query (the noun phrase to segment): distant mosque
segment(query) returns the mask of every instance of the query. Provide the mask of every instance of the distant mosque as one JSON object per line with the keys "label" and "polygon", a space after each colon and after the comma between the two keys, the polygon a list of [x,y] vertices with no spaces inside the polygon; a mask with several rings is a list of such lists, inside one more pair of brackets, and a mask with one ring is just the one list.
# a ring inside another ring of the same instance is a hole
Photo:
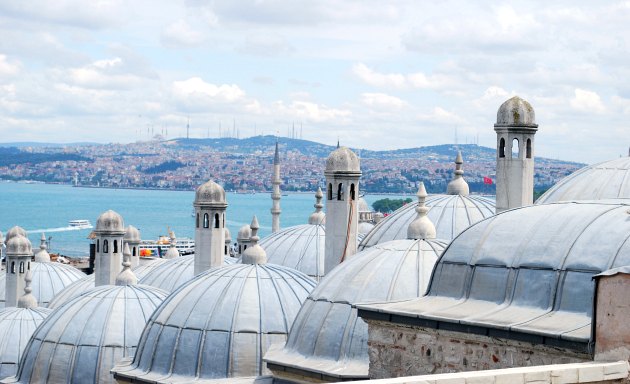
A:
{"label": "distant mosque", "polygon": [[325,160],[325,187],[314,192],[314,211],[304,213],[305,224],[281,228],[281,164],[277,141],[273,161],[271,204],[272,234],[260,240],[257,215],[237,232],[235,249],[226,226],[229,205],[223,187],[211,180],[196,188],[194,203],[195,255],[180,256],[171,233],[171,246],[162,259],[140,257],[140,232],[112,210],[100,214],[94,233],[94,274],[86,275],[74,268],[50,261],[44,236],[35,254],[23,228],[13,226],[0,241],[6,244],[4,271],[0,280],[0,383],[319,383],[373,379],[388,383],[534,382],[564,383],[609,382],[627,378],[630,353],[630,203],[630,157],[586,167],[560,181],[533,204],[535,134],[538,130],[533,107],[525,100],[514,96],[499,107],[496,124],[496,199],[470,194],[464,175],[464,155],[457,152],[453,177],[444,194],[428,195],[422,182],[418,183],[417,201],[386,217],[372,211],[360,194],[361,169],[359,157],[350,149],[339,145]]}

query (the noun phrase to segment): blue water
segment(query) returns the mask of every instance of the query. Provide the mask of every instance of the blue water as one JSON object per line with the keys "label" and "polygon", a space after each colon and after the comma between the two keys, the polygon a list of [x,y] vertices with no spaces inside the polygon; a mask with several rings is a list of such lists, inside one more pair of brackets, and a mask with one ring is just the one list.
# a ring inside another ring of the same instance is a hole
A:
{"label": "blue water", "polygon": [[[51,236],[50,251],[70,256],[86,256],[89,251],[89,241],[87,237],[91,230],[61,230],[68,226],[68,221],[76,219],[87,219],[94,225],[99,215],[110,208],[123,216],[126,225],[133,225],[140,229],[143,239],[156,239],[161,235],[167,235],[167,227],[174,231],[177,237],[194,237],[194,220],[192,216],[194,192],[190,191],[137,190],[119,189],[75,188],[67,185],[31,184],[0,182],[0,229],[4,235],[11,226],[18,225],[29,231],[29,237],[34,247],[39,246],[42,228],[47,238]],[[245,194],[236,194],[228,193],[227,225],[235,242],[239,226],[250,223],[253,213],[257,215],[261,228],[259,233],[262,238],[271,232],[271,201],[269,193]],[[314,210],[314,194],[290,194],[281,198],[281,227],[285,227],[307,223],[308,217]],[[370,204],[383,197],[397,197],[389,195],[366,195],[365,199]]]}

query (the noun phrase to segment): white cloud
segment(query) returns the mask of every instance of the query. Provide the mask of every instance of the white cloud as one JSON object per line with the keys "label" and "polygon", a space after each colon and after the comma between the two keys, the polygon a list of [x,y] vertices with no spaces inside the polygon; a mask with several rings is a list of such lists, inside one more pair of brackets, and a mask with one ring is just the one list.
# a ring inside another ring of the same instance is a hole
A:
{"label": "white cloud", "polygon": [[366,84],[376,87],[403,89],[407,88],[430,89],[444,89],[454,84],[453,81],[447,76],[439,74],[428,76],[422,72],[418,72],[406,74],[398,73],[380,73],[370,68],[366,65],[362,63],[358,63],[353,66],[352,70],[353,74]]}
{"label": "white cloud", "polygon": [[15,61],[9,61],[6,55],[0,54],[0,76],[12,76],[17,74],[20,70],[20,63]]}
{"label": "white cloud", "polygon": [[314,122],[318,123],[335,121],[346,120],[352,116],[352,112],[347,109],[338,109],[315,103],[315,102],[295,100],[288,104],[287,104],[282,101],[278,101],[273,104],[273,109],[275,113],[290,119],[302,120],[308,122]]}
{"label": "white cloud", "polygon": [[430,122],[440,124],[462,124],[466,123],[466,120],[456,114],[445,109],[441,107],[434,107],[430,113],[420,114],[417,116],[420,121]]}
{"label": "white cloud", "polygon": [[571,107],[583,113],[597,113],[599,114],[605,112],[605,107],[602,102],[600,96],[595,92],[577,88],[574,91],[575,96],[570,100]]}
{"label": "white cloud", "polygon": [[194,29],[184,20],[179,20],[169,25],[162,33],[161,40],[165,46],[174,48],[187,47],[193,47],[202,44],[205,40],[204,34]]}
{"label": "white cloud", "polygon": [[238,85],[232,84],[224,84],[218,85],[206,82],[197,76],[183,81],[176,81],[172,83],[171,91],[174,98],[177,103],[188,111],[206,112],[224,108],[228,105],[240,105],[247,102],[245,93]]}
{"label": "white cloud", "polygon": [[393,111],[397,111],[402,109],[408,106],[407,102],[397,97],[381,93],[363,93],[361,96],[361,102],[368,107],[373,108],[378,110]]}

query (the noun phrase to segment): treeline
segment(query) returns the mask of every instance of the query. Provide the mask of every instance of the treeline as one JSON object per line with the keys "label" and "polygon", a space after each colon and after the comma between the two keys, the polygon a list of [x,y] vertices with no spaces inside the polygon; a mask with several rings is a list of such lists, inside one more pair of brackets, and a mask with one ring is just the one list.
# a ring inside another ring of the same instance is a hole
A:
{"label": "treeline", "polygon": [[75,154],[55,153],[35,153],[25,152],[13,147],[0,147],[0,166],[8,166],[24,164],[35,164],[58,161],[81,161],[92,162],[93,160],[89,158]]}
{"label": "treeline", "polygon": [[404,205],[412,202],[412,198],[400,199],[392,199],[386,198],[375,201],[372,205],[373,209],[378,212],[387,213],[393,212],[398,209]]}
{"label": "treeline", "polygon": [[186,164],[176,161],[169,161],[162,163],[155,166],[149,167],[145,169],[137,169],[146,174],[156,174],[168,171],[173,171],[185,166]]}

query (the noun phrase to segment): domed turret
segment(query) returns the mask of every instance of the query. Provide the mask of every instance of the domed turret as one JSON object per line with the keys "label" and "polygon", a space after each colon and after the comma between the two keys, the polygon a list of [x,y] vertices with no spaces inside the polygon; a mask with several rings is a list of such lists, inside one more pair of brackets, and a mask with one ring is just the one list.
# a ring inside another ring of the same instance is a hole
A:
{"label": "domed turret", "polygon": [[247,248],[250,244],[251,240],[250,241],[251,235],[251,228],[249,224],[244,224],[246,225],[241,226],[237,234],[238,251],[239,255],[243,255],[242,254]]}
{"label": "domed turret", "polygon": [[331,152],[326,161],[326,165],[325,172],[327,173],[331,172],[352,173],[361,173],[359,159],[353,151],[346,147],[342,146]]}
{"label": "domed turret", "polygon": [[9,239],[6,244],[6,250],[7,256],[11,255],[16,256],[29,256],[33,255],[31,242],[24,235],[16,234]]}
{"label": "domed turret", "polygon": [[425,206],[425,201],[428,196],[423,182],[421,182],[417,193],[418,201],[417,207],[415,209],[417,216],[415,220],[410,223],[407,232],[407,239],[434,239],[436,236],[436,229],[434,225],[427,216],[429,209]]}
{"label": "domed turret", "polygon": [[250,225],[251,230],[250,245],[243,253],[241,262],[244,264],[267,264],[267,256],[265,250],[258,244],[259,238],[257,234],[259,227],[258,221],[255,215]]}
{"label": "domed turret", "polygon": [[8,241],[6,245],[6,273],[2,274],[5,276],[5,307],[13,307],[17,305],[18,298],[23,294],[25,287],[25,275],[31,268],[31,264],[32,248],[29,239],[16,232]]}
{"label": "domed turret", "polygon": [[123,243],[129,245],[131,256],[130,260],[132,269],[138,266],[140,262],[140,254],[139,247],[141,240],[141,236],[140,232],[137,228],[130,224],[126,229],[125,234],[123,238]]}
{"label": "domed turret", "polygon": [[124,261],[123,262],[123,269],[117,277],[115,283],[118,286],[133,285],[137,284],[138,280],[134,273],[132,272],[131,267],[130,259],[131,257],[131,253],[128,244],[125,244],[123,252]]}
{"label": "domed turret", "polygon": [[464,180],[463,176],[464,172],[462,168],[463,162],[461,151],[459,150],[455,161],[456,167],[453,178],[447,185],[447,195],[456,195],[469,196],[469,187],[468,183]]}
{"label": "domed turret", "polygon": [[497,122],[495,126],[513,126],[537,128],[538,126],[536,123],[534,110],[530,103],[517,96],[514,96],[502,104],[498,110],[497,115]]}
{"label": "domed turret", "polygon": [[141,241],[141,237],[140,232],[137,228],[132,225],[128,225],[125,231],[124,240],[126,242],[132,241],[130,242],[139,242]]}
{"label": "domed turret", "polygon": [[124,235],[125,231],[123,217],[116,212],[112,210],[108,210],[100,215],[97,220],[95,229],[94,233],[102,233],[106,232],[111,233],[115,232]]}
{"label": "domed turret", "polygon": [[225,207],[227,206],[226,195],[224,189],[218,184],[211,180],[198,187],[195,194],[194,206],[208,206]]}
{"label": "domed turret", "polygon": [[27,235],[26,231],[22,228],[18,226],[14,226],[8,230],[5,239],[5,244],[7,244],[9,240],[13,237],[17,235],[21,235],[22,236],[27,237]]}
{"label": "domed turret", "polygon": [[193,205],[195,212],[195,251],[194,262],[195,274],[198,274],[209,269],[222,265],[225,245],[225,228],[227,203],[225,191],[221,186],[213,181],[208,181],[197,188]]}
{"label": "domed turret", "polygon": [[42,233],[40,241],[40,247],[39,251],[36,252],[34,256],[34,261],[37,262],[50,262],[50,256],[47,250],[47,246],[46,237],[44,233]]}
{"label": "domed turret", "polygon": [[166,259],[174,259],[180,257],[179,251],[178,250],[176,246],[177,241],[174,232],[171,231],[170,244],[168,249],[164,257]]}
{"label": "domed turret", "polygon": [[226,226],[225,231],[225,240],[224,253],[224,257],[230,257],[232,256],[230,251],[231,247],[231,240],[232,242],[231,234],[228,228]]}
{"label": "domed turret", "polygon": [[318,189],[315,195],[316,199],[316,203],[314,204],[315,210],[310,216],[308,222],[311,225],[325,224],[325,215],[322,211],[323,205],[321,202],[323,195],[321,188],[322,187],[318,187]]}

